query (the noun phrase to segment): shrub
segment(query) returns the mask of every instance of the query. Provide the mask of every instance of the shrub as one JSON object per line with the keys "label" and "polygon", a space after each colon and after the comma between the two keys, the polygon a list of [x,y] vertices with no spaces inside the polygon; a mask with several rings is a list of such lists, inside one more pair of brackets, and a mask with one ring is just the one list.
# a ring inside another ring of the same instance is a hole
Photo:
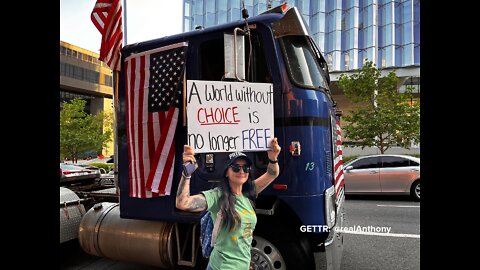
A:
{"label": "shrub", "polygon": [[102,168],[106,170],[107,172],[111,170],[112,168],[113,170],[113,166],[114,164],[112,163],[92,163],[88,165],[90,165],[98,168]]}
{"label": "shrub", "polygon": [[342,156],[343,164],[346,164],[347,162],[356,158],[360,156],[357,155],[354,155],[350,156]]}

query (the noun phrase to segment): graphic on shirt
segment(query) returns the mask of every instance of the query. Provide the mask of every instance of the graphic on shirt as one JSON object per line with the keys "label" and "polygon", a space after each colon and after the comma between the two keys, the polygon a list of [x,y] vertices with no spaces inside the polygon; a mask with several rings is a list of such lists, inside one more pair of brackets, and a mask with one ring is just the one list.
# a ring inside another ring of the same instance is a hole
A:
{"label": "graphic on shirt", "polygon": [[243,234],[243,237],[246,238],[251,237],[253,235],[252,224],[250,223],[246,223],[245,226]]}

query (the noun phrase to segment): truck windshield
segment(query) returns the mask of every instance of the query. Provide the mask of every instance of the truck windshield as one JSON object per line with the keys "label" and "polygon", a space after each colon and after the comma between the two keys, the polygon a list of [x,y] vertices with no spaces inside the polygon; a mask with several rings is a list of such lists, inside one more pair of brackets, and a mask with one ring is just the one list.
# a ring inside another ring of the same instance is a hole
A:
{"label": "truck windshield", "polygon": [[326,81],[322,75],[321,68],[309,43],[307,36],[284,36],[282,40],[284,55],[289,74],[294,83],[300,86],[310,88],[327,88]]}

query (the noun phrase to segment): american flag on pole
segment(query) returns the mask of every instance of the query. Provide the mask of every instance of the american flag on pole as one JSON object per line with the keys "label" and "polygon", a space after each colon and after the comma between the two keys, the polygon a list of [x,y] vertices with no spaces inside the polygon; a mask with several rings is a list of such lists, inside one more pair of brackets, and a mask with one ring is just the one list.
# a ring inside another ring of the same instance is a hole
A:
{"label": "american flag on pole", "polygon": [[128,56],[125,60],[126,113],[130,187],[130,197],[148,198],[166,195],[170,195],[171,185],[173,176],[175,152],[175,144],[174,139],[182,97],[184,73],[186,61],[187,43],[183,42]]}
{"label": "american flag on pole", "polygon": [[122,47],[123,32],[122,27],[122,7],[119,0],[97,0],[91,15],[91,19],[94,24],[102,36],[99,61],[100,60],[104,62],[113,70],[120,71],[120,50]]}
{"label": "american flag on pole", "polygon": [[337,199],[341,198],[339,197],[340,193],[344,184],[344,178],[342,154],[342,144],[341,129],[339,120],[337,118],[336,123],[336,131],[337,135],[336,140],[336,149],[337,151],[336,156],[334,162],[334,166],[335,190]]}

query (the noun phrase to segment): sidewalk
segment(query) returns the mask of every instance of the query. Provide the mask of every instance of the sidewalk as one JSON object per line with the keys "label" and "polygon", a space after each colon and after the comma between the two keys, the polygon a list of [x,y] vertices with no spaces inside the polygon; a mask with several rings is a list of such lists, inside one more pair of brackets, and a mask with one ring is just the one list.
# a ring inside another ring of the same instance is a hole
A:
{"label": "sidewalk", "polygon": [[[374,147],[366,147],[363,149],[360,147],[343,146],[342,148],[343,152],[343,156],[359,156],[370,155],[381,154],[378,148]],[[408,155],[415,154],[420,154],[420,149],[419,147],[413,148],[408,149],[399,147],[391,147],[385,151],[385,154],[404,154]]]}

